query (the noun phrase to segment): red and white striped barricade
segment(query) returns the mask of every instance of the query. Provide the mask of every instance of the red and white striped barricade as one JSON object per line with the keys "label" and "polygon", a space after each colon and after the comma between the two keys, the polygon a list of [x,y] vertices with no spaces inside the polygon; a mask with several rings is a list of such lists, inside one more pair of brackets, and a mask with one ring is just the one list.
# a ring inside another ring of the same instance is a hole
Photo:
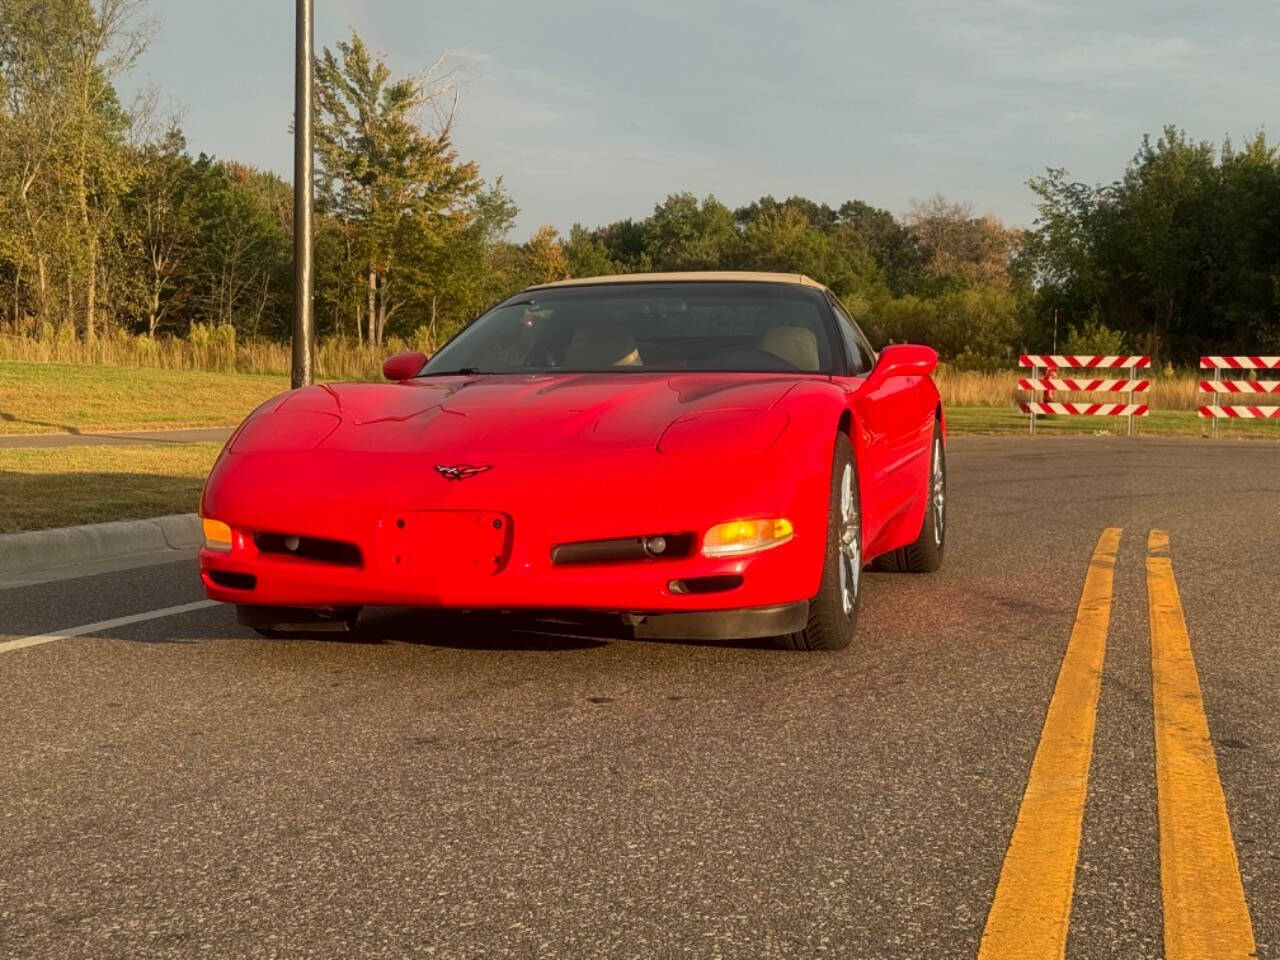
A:
{"label": "red and white striped barricade", "polygon": [[1213,369],[1213,380],[1200,380],[1199,389],[1202,394],[1213,394],[1215,402],[1219,395],[1226,395],[1227,403],[1206,403],[1198,408],[1199,417],[1212,419],[1212,432],[1216,438],[1219,419],[1280,419],[1280,406],[1229,402],[1240,399],[1249,399],[1259,396],[1280,396],[1280,380],[1252,380],[1222,379],[1222,371],[1280,371],[1280,356],[1201,356],[1200,369]]}
{"label": "red and white striped barricade", "polygon": [[[1032,377],[1019,379],[1018,389],[1030,391],[1030,399],[1019,404],[1021,411],[1030,415],[1030,433],[1036,433],[1036,416],[1053,414],[1077,416],[1124,416],[1128,418],[1128,435],[1134,432],[1134,417],[1148,415],[1148,405],[1135,402],[1135,395],[1149,390],[1150,380],[1137,378],[1137,370],[1150,368],[1150,357],[1134,355],[1022,355],[1019,359],[1019,366],[1032,368]],[[1095,392],[1126,395],[1126,402],[1053,402],[1048,399],[1049,391]],[[1127,379],[1077,378],[1055,376],[1063,369],[1088,371],[1128,369]]]}

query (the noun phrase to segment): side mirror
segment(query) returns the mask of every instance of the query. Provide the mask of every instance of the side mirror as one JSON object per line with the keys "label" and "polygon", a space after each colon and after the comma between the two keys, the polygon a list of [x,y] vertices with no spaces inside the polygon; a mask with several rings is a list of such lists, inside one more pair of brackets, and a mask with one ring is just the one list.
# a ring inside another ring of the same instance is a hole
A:
{"label": "side mirror", "polygon": [[426,355],[420,352],[404,352],[392,356],[383,362],[382,372],[385,378],[390,381],[399,382],[416,377],[425,365],[428,359]]}
{"label": "side mirror", "polygon": [[932,374],[938,365],[938,356],[935,350],[926,346],[911,344],[889,345],[880,354],[877,362],[867,379],[875,387],[894,377],[908,376],[923,377]]}

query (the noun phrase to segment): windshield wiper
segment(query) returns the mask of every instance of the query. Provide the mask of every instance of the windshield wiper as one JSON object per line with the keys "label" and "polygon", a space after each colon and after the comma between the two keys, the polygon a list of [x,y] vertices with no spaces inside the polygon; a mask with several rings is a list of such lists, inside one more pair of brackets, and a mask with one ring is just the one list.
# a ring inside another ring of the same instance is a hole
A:
{"label": "windshield wiper", "polygon": [[453,375],[472,376],[490,373],[475,367],[463,367],[455,370],[441,371],[432,371],[425,376],[444,376]]}

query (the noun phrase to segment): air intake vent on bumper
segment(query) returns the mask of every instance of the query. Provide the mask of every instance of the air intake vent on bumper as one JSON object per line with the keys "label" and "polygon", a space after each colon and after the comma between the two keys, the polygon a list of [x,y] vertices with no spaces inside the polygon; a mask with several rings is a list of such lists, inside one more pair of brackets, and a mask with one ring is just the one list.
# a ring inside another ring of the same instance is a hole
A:
{"label": "air intake vent on bumper", "polygon": [[672,559],[688,556],[693,549],[694,537],[692,533],[680,533],[580,542],[555,546],[552,550],[552,563],[558,565],[619,563],[641,561],[648,559]]}
{"label": "air intake vent on bumper", "polygon": [[261,553],[296,557],[322,563],[359,568],[363,562],[360,549],[353,544],[333,540],[273,533],[259,533],[254,536],[255,545]]}

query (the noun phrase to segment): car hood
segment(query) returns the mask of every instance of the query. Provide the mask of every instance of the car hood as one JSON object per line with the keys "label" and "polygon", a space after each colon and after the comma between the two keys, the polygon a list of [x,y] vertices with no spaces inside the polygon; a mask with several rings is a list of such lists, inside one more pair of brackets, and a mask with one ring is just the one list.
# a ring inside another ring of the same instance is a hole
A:
{"label": "car hood", "polygon": [[[621,373],[420,378],[397,384],[337,384],[311,388],[288,395],[253,433],[257,449],[267,449],[301,423],[303,431],[324,425],[314,447],[357,451],[450,453],[465,457],[492,455],[532,455],[591,449],[656,449],[668,428],[677,423],[709,436],[738,431],[743,423],[761,423],[775,439],[787,422],[783,414],[763,418],[804,377],[751,374],[647,374]],[[742,415],[735,427],[734,412]]]}

